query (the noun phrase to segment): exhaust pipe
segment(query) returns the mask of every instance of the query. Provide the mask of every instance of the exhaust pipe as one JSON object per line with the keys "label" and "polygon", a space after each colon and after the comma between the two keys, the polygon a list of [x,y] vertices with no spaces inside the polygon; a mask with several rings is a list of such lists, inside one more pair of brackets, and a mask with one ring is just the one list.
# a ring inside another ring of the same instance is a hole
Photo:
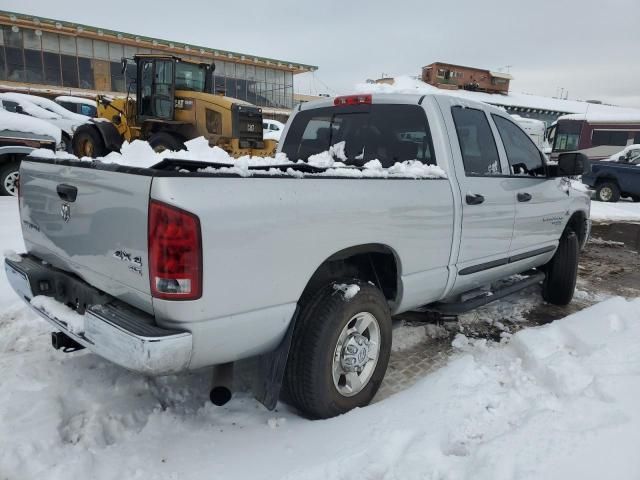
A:
{"label": "exhaust pipe", "polygon": [[231,392],[233,377],[233,362],[226,363],[214,366],[213,375],[213,386],[210,392],[210,400],[214,405],[219,406],[225,405],[232,398],[232,390]]}
{"label": "exhaust pipe", "polygon": [[64,353],[69,353],[86,348],[74,340],[72,338],[61,332],[52,332],[51,337],[52,345],[54,349],[58,350],[62,349]]}

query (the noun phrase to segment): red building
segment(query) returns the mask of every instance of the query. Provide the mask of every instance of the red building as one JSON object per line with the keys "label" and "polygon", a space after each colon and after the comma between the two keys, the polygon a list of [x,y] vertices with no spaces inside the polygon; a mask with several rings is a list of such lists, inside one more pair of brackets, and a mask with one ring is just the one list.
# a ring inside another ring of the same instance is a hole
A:
{"label": "red building", "polygon": [[492,93],[498,93],[507,94],[509,90],[509,83],[513,78],[509,73],[493,72],[488,70],[445,63],[440,62],[436,62],[422,68],[422,81],[439,88],[450,89],[462,89]]}

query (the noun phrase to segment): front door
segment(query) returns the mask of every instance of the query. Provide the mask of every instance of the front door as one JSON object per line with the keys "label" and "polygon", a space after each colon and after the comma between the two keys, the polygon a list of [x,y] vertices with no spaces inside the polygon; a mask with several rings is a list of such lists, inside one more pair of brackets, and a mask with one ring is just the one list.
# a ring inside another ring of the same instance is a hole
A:
{"label": "front door", "polygon": [[171,59],[144,59],[140,61],[138,69],[138,115],[141,119],[150,118],[154,118],[166,120],[173,120],[174,112],[174,61]]}
{"label": "front door", "polygon": [[503,173],[503,166],[498,151],[495,138],[486,113],[482,110],[456,105],[454,100],[443,101],[450,105],[452,125],[457,137],[457,145],[452,141],[454,163],[462,200],[462,222],[461,241],[457,260],[458,274],[455,290],[463,290],[485,282],[487,277],[496,274],[494,269],[507,264],[512,239],[515,208],[512,194],[507,190]]}
{"label": "front door", "polygon": [[507,180],[507,188],[515,203],[514,235],[510,251],[511,258],[528,258],[551,253],[554,249],[568,219],[567,198],[569,187],[562,178],[547,178],[546,173],[544,156],[525,132],[513,122],[504,116],[493,114],[492,119],[495,124],[507,158],[510,177]]}

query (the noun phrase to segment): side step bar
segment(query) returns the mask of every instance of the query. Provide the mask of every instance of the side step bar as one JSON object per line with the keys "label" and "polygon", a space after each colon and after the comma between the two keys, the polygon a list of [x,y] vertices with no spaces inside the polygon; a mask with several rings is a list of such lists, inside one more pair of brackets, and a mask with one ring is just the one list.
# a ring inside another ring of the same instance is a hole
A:
{"label": "side step bar", "polygon": [[533,270],[527,273],[528,276],[509,285],[490,292],[490,293],[471,298],[463,302],[449,303],[437,302],[426,306],[420,309],[422,311],[428,311],[448,315],[456,315],[461,314],[505,297],[543,281],[546,273]]}

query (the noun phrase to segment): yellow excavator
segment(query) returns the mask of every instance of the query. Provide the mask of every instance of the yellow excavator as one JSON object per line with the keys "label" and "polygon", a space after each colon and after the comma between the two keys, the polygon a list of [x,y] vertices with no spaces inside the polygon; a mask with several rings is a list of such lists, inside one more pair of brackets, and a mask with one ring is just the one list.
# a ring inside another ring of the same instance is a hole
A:
{"label": "yellow excavator", "polygon": [[201,136],[205,137],[211,146],[218,146],[236,158],[245,155],[272,156],[276,149],[276,141],[263,139],[262,109],[247,102],[212,92],[212,75],[215,65],[188,61],[175,56],[153,54],[133,56],[133,65],[129,59],[122,59],[123,74],[129,71],[131,66],[135,66],[135,81],[130,82],[130,87],[135,85],[135,98],[128,92],[127,97],[112,97],[104,94],[97,97],[97,118],[75,130],[73,141],[73,153],[79,157],[99,157],[120,149],[123,141],[147,140],[155,151],[184,149],[184,141]]}

